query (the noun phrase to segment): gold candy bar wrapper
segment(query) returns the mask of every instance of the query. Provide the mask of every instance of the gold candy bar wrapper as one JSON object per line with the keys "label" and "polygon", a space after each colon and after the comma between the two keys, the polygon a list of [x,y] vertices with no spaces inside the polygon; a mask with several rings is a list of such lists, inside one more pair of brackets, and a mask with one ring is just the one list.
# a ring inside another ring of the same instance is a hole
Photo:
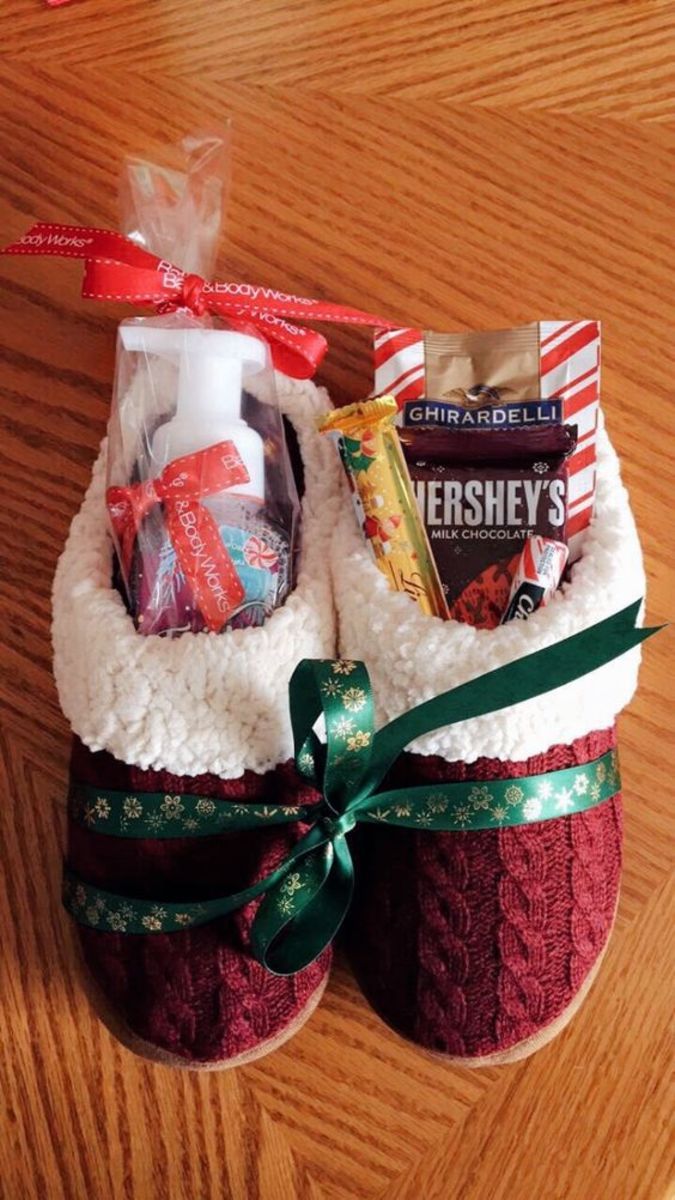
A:
{"label": "gold candy bar wrapper", "polygon": [[330,413],[319,423],[320,432],[330,434],[336,443],[347,477],[358,521],[379,568],[387,578],[392,589],[406,593],[414,599],[425,614],[448,619],[449,612],[414,493],[394,422],[398,409],[394,396],[383,396],[341,408]]}

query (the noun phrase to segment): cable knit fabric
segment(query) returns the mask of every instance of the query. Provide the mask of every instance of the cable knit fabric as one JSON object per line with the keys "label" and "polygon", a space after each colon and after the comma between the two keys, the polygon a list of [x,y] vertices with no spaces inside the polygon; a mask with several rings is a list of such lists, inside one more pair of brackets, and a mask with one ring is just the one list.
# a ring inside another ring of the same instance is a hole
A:
{"label": "cable knit fabric", "polygon": [[[192,1065],[224,1063],[252,1053],[294,1026],[324,982],[330,965],[330,950],[294,977],[275,977],[253,959],[249,948],[250,928],[259,900],[230,916],[192,930],[168,934],[125,935],[78,927],[85,960],[105,1001],[126,1028],[139,1039]],[[300,824],[196,838],[140,840],[103,836],[70,822],[67,857],[70,867],[92,884],[131,895],[165,900],[204,899],[243,889],[277,867],[306,827]],[[300,781],[291,762],[263,775],[247,772],[239,779],[226,782],[213,775],[187,777],[130,767],[105,752],[91,753],[76,737],[71,760],[71,781],[137,793],[144,791],[202,794],[223,803],[244,802],[309,804],[319,797]]]}
{"label": "cable knit fabric", "polygon": [[[370,1003],[390,1026],[429,1050],[468,1060],[511,1050],[555,1021],[570,1006],[608,940],[617,901],[621,866],[621,798],[619,794],[596,809],[522,827],[445,834],[363,827],[359,829],[357,889],[347,931],[350,956],[359,982]],[[437,756],[403,755],[386,781],[391,788],[442,781],[514,778],[591,761],[616,745],[613,727],[516,763],[482,757],[473,763],[449,763]]]}

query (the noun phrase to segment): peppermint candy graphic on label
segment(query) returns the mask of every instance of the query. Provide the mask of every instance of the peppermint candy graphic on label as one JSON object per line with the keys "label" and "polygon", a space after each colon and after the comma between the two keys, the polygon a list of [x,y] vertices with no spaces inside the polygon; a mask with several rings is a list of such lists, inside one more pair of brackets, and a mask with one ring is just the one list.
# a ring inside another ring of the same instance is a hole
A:
{"label": "peppermint candy graphic on label", "polygon": [[251,536],[244,545],[243,549],[244,559],[249,566],[265,570],[272,571],[278,567],[278,555],[261,537]]}

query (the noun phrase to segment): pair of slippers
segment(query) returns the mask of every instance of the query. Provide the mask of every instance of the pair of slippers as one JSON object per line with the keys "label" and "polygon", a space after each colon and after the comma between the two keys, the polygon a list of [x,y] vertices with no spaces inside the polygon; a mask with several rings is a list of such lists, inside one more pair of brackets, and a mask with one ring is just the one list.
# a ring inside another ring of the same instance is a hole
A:
{"label": "pair of slippers", "polygon": [[[66,867],[78,880],[68,906],[87,915],[77,928],[100,1014],[124,1043],[148,1057],[177,1066],[213,1069],[244,1063],[271,1051],[297,1032],[319,1003],[330,972],[331,947],[293,975],[274,975],[252,955],[251,935],[258,899],[206,924],[162,931],[163,905],[240,892],[278,868],[308,828],[294,816],[319,797],[295,769],[288,697],[289,679],[301,659],[364,660],[373,683],[378,725],[466,680],[570,636],[620,609],[645,592],[639,541],[615,455],[603,429],[599,429],[596,515],[569,584],[533,617],[488,631],[427,617],[404,595],[390,591],[356,525],[334,448],[316,433],[316,417],[330,407],[327,395],[310,384],[279,377],[279,401],[297,436],[304,467],[302,549],[296,589],[263,627],[172,639],[139,636],[114,586],[105,501],[105,444],[58,567],[54,587],[55,672],[61,703],[74,732]],[[370,824],[353,831],[357,885],[342,937],[363,995],[393,1030],[450,1062],[479,1066],[512,1061],[531,1053],[561,1031],[585,996],[597,971],[615,919],[621,868],[621,795],[606,784],[616,745],[615,720],[635,690],[640,651],[635,649],[596,671],[537,699],[426,734],[398,758],[386,782],[391,789],[465,781],[472,806],[494,812],[494,827],[448,832]],[[583,812],[568,812],[566,788],[558,796],[559,817],[540,821],[536,797],[518,826],[503,823],[491,783],[513,778],[509,801],[519,802],[518,778],[578,767],[570,787],[595,787],[584,764],[595,762],[607,799]],[[193,837],[196,821],[252,804],[262,814],[259,826]],[[106,893],[146,900],[145,932],[129,932],[130,907],[105,908]],[[121,800],[121,829],[103,832],[112,793]],[[151,806],[153,837],[125,836]],[[264,814],[272,804],[288,810],[285,824],[265,824]],[[189,812],[183,797],[199,797]]]}

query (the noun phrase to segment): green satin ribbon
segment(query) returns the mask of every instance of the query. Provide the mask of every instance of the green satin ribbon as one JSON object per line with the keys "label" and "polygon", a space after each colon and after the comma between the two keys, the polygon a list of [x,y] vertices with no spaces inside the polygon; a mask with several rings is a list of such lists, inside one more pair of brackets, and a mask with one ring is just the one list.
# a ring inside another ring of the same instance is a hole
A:
{"label": "green satin ribbon", "polygon": [[318,804],[299,806],[226,802],[199,795],[117,791],[74,783],[69,796],[69,813],[73,820],[96,833],[136,839],[160,838],[168,839],[214,835],[232,830],[251,829],[272,823],[276,825],[309,820],[318,808]]}
{"label": "green satin ribbon", "polygon": [[[432,730],[496,711],[545,693],[594,671],[657,632],[657,628],[635,628],[640,600],[613,616],[565,640],[506,665],[421,704],[375,732],[372,690],[364,663],[336,660],[303,660],[290,680],[290,705],[297,768],[302,777],[323,795],[319,804],[297,808],[256,804],[234,805],[197,796],[142,793],[135,795],[88,788],[76,789],[71,798],[71,813],[96,832],[131,837],[187,837],[293,821],[313,823],[279,868],[249,888],[227,897],[184,903],[137,900],[92,887],[66,869],[64,880],[64,904],[79,922],[96,928],[128,933],[169,932],[217,919],[262,896],[252,927],[251,938],[254,955],[274,974],[291,974],[310,963],[334,937],[349,907],[353,889],[353,865],[346,838],[358,822],[381,823],[416,829],[455,831],[521,825],[583,811],[609,799],[620,787],[616,757],[611,752],[592,763],[535,776],[485,782],[439,784],[380,792],[376,790],[405,746]],[[325,719],[325,742],[318,737],[314,727],[322,713]]]}

